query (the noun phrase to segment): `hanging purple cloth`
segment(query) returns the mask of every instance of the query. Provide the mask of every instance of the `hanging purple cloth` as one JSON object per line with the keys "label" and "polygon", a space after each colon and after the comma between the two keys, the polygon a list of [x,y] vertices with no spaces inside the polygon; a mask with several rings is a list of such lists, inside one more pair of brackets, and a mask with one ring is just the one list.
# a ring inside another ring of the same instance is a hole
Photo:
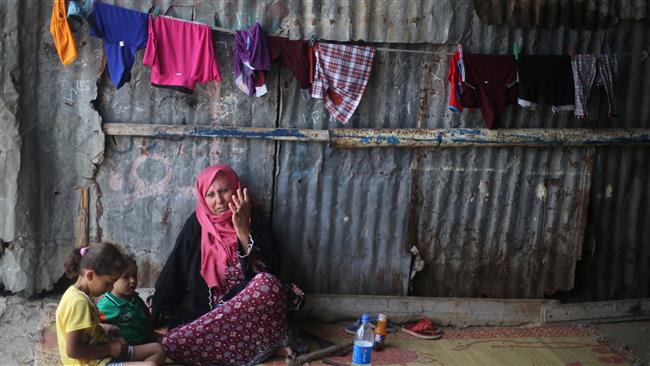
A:
{"label": "hanging purple cloth", "polygon": [[266,37],[263,30],[257,21],[254,25],[244,30],[237,30],[235,36],[234,62],[235,74],[236,80],[241,77],[241,81],[247,86],[249,96],[254,95],[257,71],[263,71],[270,70],[271,66],[271,60]]}

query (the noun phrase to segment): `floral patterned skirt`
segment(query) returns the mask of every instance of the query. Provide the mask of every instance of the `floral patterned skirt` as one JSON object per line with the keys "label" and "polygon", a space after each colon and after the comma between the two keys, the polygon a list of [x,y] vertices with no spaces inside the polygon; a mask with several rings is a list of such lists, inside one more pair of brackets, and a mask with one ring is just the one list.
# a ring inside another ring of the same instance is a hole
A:
{"label": "floral patterned skirt", "polygon": [[167,355],[175,361],[190,365],[252,365],[262,362],[271,356],[278,348],[288,345],[288,331],[286,297],[286,292],[279,279],[269,273],[260,273],[254,277],[240,293],[217,308],[205,314],[191,323],[170,330],[164,337],[162,343]]}

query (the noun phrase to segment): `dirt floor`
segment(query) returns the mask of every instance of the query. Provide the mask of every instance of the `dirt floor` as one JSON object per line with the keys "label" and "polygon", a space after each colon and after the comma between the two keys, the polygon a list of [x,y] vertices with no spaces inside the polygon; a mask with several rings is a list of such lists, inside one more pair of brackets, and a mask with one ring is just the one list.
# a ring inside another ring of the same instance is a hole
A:
{"label": "dirt floor", "polygon": [[[532,364],[541,365],[548,364],[579,365],[609,363],[633,365],[650,365],[650,321],[598,324],[587,326],[562,325],[549,327],[445,329],[447,335],[443,342],[425,344],[402,333],[388,335],[392,345],[376,357],[374,364],[477,364]],[[29,301],[17,296],[0,297],[0,366],[33,365],[35,360],[34,351],[40,339],[46,304],[57,302],[56,297]],[[335,342],[351,337],[342,331],[344,324],[324,325],[321,334]],[[349,356],[332,358],[335,362],[349,363]],[[568,362],[563,361],[574,356],[582,361]],[[271,360],[270,365],[283,364],[283,360]],[[408,355],[415,357],[412,361]]]}
{"label": "dirt floor", "polygon": [[623,345],[631,350],[634,355],[638,357],[643,364],[650,365],[650,321],[638,321],[636,322],[614,323],[605,323],[593,325],[605,338],[619,344]]}

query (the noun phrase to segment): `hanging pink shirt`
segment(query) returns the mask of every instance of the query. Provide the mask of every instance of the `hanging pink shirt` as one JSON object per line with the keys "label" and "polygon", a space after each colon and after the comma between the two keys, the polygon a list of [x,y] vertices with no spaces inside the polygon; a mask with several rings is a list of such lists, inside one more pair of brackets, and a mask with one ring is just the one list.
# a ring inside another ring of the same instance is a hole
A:
{"label": "hanging pink shirt", "polygon": [[174,89],[191,94],[196,83],[203,83],[213,80],[221,81],[221,77],[213,47],[211,31],[210,26],[184,21],[162,16],[158,16],[154,19],[149,15],[149,33],[143,64],[151,67],[151,84],[154,86]]}

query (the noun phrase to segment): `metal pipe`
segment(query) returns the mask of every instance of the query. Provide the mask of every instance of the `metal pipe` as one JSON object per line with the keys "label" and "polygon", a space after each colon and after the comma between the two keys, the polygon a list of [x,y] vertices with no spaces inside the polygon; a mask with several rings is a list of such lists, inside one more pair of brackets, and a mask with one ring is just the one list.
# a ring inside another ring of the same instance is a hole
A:
{"label": "metal pipe", "polygon": [[187,126],[166,125],[131,123],[104,123],[102,126],[105,134],[116,136],[136,136],[165,138],[188,137],[231,138],[258,139],[265,139],[287,141],[329,142],[329,132],[325,130],[278,128],[236,127]]}
{"label": "metal pipe", "polygon": [[328,142],[335,148],[404,147],[408,148],[423,147],[508,146],[544,147],[560,146],[596,146],[639,145],[650,146],[650,129],[568,129],[564,128],[550,129],[501,129],[495,130],[463,128],[441,129],[338,129],[324,130],[281,128],[182,126],[145,124],[103,123],[103,130],[108,135],[157,137],[161,138],[190,137],[264,139],[286,141],[317,142]]}
{"label": "metal pipe", "polygon": [[650,145],[650,129],[567,129],[563,128],[553,129],[503,129],[493,130],[485,129],[454,128],[450,129],[333,129],[331,139],[333,147],[355,148],[364,147],[452,147],[479,146],[516,146],[539,147],[562,146],[593,146],[616,145]]}

